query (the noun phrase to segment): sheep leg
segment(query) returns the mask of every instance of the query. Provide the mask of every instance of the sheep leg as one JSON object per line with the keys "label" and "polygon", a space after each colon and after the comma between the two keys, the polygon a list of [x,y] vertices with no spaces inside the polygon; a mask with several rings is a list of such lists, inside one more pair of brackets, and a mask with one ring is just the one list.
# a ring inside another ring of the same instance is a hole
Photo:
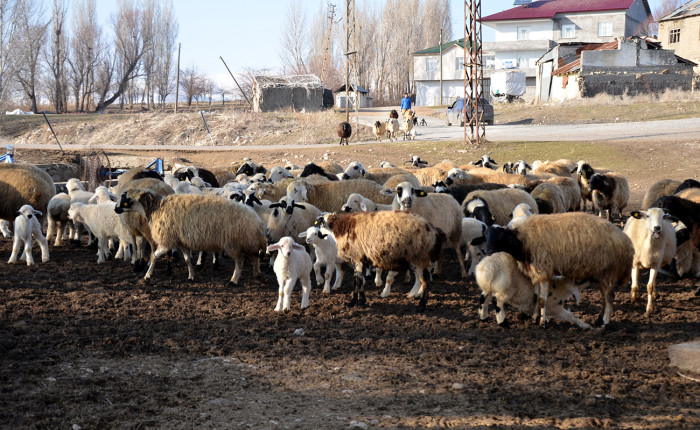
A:
{"label": "sheep leg", "polygon": [[632,301],[636,301],[638,297],[638,286],[639,268],[635,266],[633,266],[631,274],[631,299]]}
{"label": "sheep leg", "polygon": [[341,264],[335,264],[335,268],[336,276],[334,284],[332,288],[332,289],[336,289],[341,287],[343,278],[344,276],[344,272]]}
{"label": "sheep leg", "polygon": [[229,282],[234,283],[232,284],[237,285],[241,275],[243,262],[243,257],[240,255],[232,254],[235,256],[233,257],[235,264],[235,268],[232,277]]}
{"label": "sheep leg", "polygon": [[420,283],[420,287],[419,291],[420,299],[419,304],[417,308],[417,312],[421,312],[425,311],[427,303],[428,294],[427,283],[423,275],[423,269],[416,268],[416,275],[419,279]]}
{"label": "sheep leg", "polygon": [[[311,283],[310,276],[311,275],[307,274],[300,279],[302,288],[302,294],[301,309],[308,308],[309,304],[309,295],[312,288]],[[328,278],[328,283],[330,280]]]}
{"label": "sheep leg", "polygon": [[578,318],[561,304],[557,303],[551,303],[551,307],[547,310],[554,316],[563,321],[575,324],[580,328],[587,329],[592,329],[592,326],[591,326]]}
{"label": "sheep leg", "polygon": [[278,294],[278,300],[275,308],[274,309],[275,312],[278,312],[282,310],[282,306],[284,290],[284,278],[282,275],[278,275],[277,278],[279,287]]}
{"label": "sheep leg", "polygon": [[192,264],[192,258],[190,250],[182,249],[181,250],[182,254],[188,270],[188,280],[193,281],[194,281],[194,268]]}
{"label": "sheep leg", "polygon": [[[313,269],[315,276],[317,286],[320,286],[323,281],[323,278],[321,273],[322,269],[322,265],[318,260],[313,264]],[[325,285],[323,291],[325,293],[329,293],[330,291],[331,290],[326,291]]]}
{"label": "sheep leg", "polygon": [[106,252],[105,253],[106,241],[107,240],[100,238],[97,243],[98,250],[97,254],[98,260],[97,259],[97,264],[101,264],[105,262],[106,256],[108,255],[108,251]]}
{"label": "sheep leg", "polygon": [[502,327],[508,327],[508,323],[506,319],[505,308],[505,301],[503,297],[498,297],[496,300],[496,305],[495,307],[497,324]]}
{"label": "sheep leg", "polygon": [[355,266],[353,278],[354,289],[352,299],[345,305],[349,307],[354,307],[358,302],[358,294],[362,285],[364,281],[363,272],[363,264],[358,262]]}
{"label": "sheep leg", "polygon": [[156,260],[168,252],[170,250],[161,246],[158,246],[156,250],[151,253],[150,261],[149,264],[148,269],[143,279],[147,280],[151,278]]}
{"label": "sheep leg", "polygon": [[646,314],[649,315],[653,312],[653,303],[656,298],[655,284],[657,273],[658,272],[656,268],[650,268],[649,280],[647,285],[648,301],[646,310]]}
{"label": "sheep leg", "polygon": [[328,265],[325,265],[325,271],[324,276],[325,280],[323,292],[327,294],[329,294],[331,290],[331,286],[330,284],[332,276],[332,266]]}
{"label": "sheep leg", "polygon": [[486,320],[488,317],[488,311],[489,301],[491,300],[492,294],[490,293],[482,293],[480,296],[479,300],[480,304],[479,315],[480,320]]}
{"label": "sheep leg", "polygon": [[[417,297],[419,289],[420,289],[420,278],[417,274],[418,269],[414,268],[414,272],[416,273],[415,280],[413,285],[412,288],[407,295],[407,297],[412,298]],[[421,272],[421,277],[422,275],[422,270]],[[410,282],[410,276],[409,278],[408,282],[409,280]]]}
{"label": "sheep leg", "polygon": [[17,236],[15,236],[13,240],[13,247],[10,259],[8,260],[8,264],[14,264],[17,262],[17,258],[22,245],[22,240]]}
{"label": "sheep leg", "polygon": [[459,243],[454,243],[456,244],[453,244],[456,254],[458,257],[458,261],[460,265],[461,273],[462,278],[467,278],[467,271],[466,271],[463,259],[459,258],[461,254],[461,247]]}
{"label": "sheep leg", "polygon": [[198,255],[198,258],[196,264],[198,270],[202,270],[203,268],[202,259],[204,255],[204,252],[200,251]]}
{"label": "sheep leg", "polygon": [[297,278],[289,278],[285,281],[284,288],[283,307],[282,307],[284,311],[288,311],[290,309],[290,305],[291,293],[296,283]]}
{"label": "sheep leg", "polygon": [[391,291],[391,287],[398,272],[394,271],[389,271],[387,275],[386,280],[385,286],[381,294],[380,293],[380,297],[385,298],[389,296]]}
{"label": "sheep leg", "polygon": [[[54,246],[59,246],[62,242],[63,238],[64,230],[67,227],[64,222],[60,221],[56,221],[55,229],[56,229],[55,233],[55,237]],[[49,238],[47,235],[47,240],[49,240]]]}
{"label": "sheep leg", "polygon": [[603,326],[607,325],[610,321],[611,314],[612,310],[613,290],[613,285],[597,284],[600,293],[603,299],[603,307],[600,314],[598,319],[598,323]]}
{"label": "sheep leg", "polygon": [[39,232],[35,237],[39,245],[41,252],[42,258],[42,262],[48,262],[50,257],[49,255],[49,251],[48,240]]}
{"label": "sheep leg", "polygon": [[253,276],[258,279],[261,275],[260,268],[260,259],[257,257],[251,257],[252,261],[253,271]]}
{"label": "sheep leg", "polygon": [[[49,240],[53,237],[54,234],[57,234],[57,221],[51,216],[48,217],[47,228],[46,239]],[[5,237],[10,237],[5,234],[4,220],[3,222],[2,227],[2,232]]]}
{"label": "sheep leg", "polygon": [[383,284],[382,275],[382,270],[377,268],[375,272],[375,277],[374,281],[376,286],[380,288]]}
{"label": "sheep leg", "polygon": [[542,327],[546,327],[547,322],[546,308],[547,310],[547,299],[549,295],[549,279],[540,283],[540,295],[539,295],[541,302],[541,315],[540,324]]}

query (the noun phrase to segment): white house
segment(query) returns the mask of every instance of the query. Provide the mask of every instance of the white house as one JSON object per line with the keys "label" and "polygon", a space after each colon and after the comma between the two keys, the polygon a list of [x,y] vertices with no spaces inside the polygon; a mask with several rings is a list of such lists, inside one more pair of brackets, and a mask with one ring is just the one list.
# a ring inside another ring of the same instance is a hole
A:
{"label": "white house", "polygon": [[482,18],[481,23],[495,29],[494,58],[495,69],[517,68],[526,72],[527,93],[526,99],[534,99],[536,91],[537,60],[559,43],[604,43],[613,41],[617,37],[626,37],[648,34],[644,24],[651,14],[647,0],[539,0],[487,16]]}

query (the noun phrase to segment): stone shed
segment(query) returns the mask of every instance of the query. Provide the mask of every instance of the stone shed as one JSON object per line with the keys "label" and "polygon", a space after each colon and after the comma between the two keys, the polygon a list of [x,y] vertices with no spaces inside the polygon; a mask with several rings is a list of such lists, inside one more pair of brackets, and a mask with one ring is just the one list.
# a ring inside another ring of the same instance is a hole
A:
{"label": "stone shed", "polygon": [[605,43],[581,44],[559,44],[538,60],[537,83],[538,102],[554,102],[585,97],[592,97],[598,94],[604,93],[613,95],[659,93],[667,89],[678,89],[690,91],[693,77],[693,62],[675,55],[673,51],[662,49],[658,41],[651,38],[629,37]]}
{"label": "stone shed", "polygon": [[315,75],[287,75],[283,76],[253,76],[253,107],[255,112],[264,112],[291,108],[297,111],[317,111],[322,109],[324,89],[320,79]]}

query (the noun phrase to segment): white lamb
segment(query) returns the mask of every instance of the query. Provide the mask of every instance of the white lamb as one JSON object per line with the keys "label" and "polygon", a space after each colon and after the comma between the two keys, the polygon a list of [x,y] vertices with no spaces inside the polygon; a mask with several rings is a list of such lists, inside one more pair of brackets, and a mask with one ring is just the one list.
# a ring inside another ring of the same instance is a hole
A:
{"label": "white lamb", "polygon": [[36,215],[42,216],[42,212],[34,209],[31,205],[23,205],[16,214],[14,225],[14,237],[12,254],[8,262],[10,265],[16,263],[23,242],[24,248],[23,258],[25,258],[28,266],[34,265],[34,260],[32,256],[32,249],[33,239],[36,239],[40,246],[42,257],[42,262],[49,262],[49,253],[48,242],[43,235],[41,227]]}
{"label": "white lamb", "polygon": [[486,234],[488,229],[487,225],[480,221],[470,217],[466,217],[462,219],[462,243],[467,245],[468,249],[465,255],[464,261],[471,260],[470,267],[466,276],[470,276],[474,275],[476,267],[481,260],[485,256]]}
{"label": "white lamb", "polygon": [[387,211],[393,210],[393,205],[389,204],[378,204],[367,198],[358,193],[354,193],[349,195],[348,199],[345,205],[342,206],[341,210],[345,212],[371,212],[380,210]]}
{"label": "white lamb", "polygon": [[120,246],[115,258],[123,257],[125,261],[130,258],[128,244],[135,245],[135,239],[133,236],[122,223],[115,211],[116,202],[109,202],[93,205],[87,205],[79,202],[71,204],[69,211],[69,218],[76,222],[83,222],[97,238],[98,242],[98,264],[104,263],[109,254],[109,249],[108,242],[110,238],[117,237],[120,241]]}
{"label": "white lamb", "polygon": [[9,228],[10,225],[8,220],[0,220],[0,231],[5,238],[11,238],[12,234]]}
{"label": "white lamb", "polygon": [[98,186],[95,190],[94,194],[88,201],[89,204],[99,203],[103,203],[111,201],[116,201],[118,200],[117,196],[112,193],[107,187],[103,186]]}
{"label": "white lamb", "polygon": [[278,251],[278,255],[275,261],[273,268],[277,278],[279,286],[278,300],[275,309],[276,312],[289,310],[291,293],[298,279],[302,285],[302,294],[301,309],[306,309],[309,305],[309,294],[311,289],[310,274],[312,269],[311,258],[302,245],[296,244],[291,237],[285,236],[276,243],[267,247],[267,252]]}
{"label": "white lamb", "polygon": [[529,204],[525,203],[519,203],[514,209],[512,213],[512,220],[508,223],[507,227],[512,229],[516,227],[526,219],[533,215],[532,210]]}
{"label": "white lamb", "polygon": [[[331,232],[325,229],[320,229],[316,227],[309,227],[306,232],[299,233],[300,238],[306,238],[306,243],[312,245],[315,250],[316,260],[313,266],[316,278],[316,282],[319,287],[325,278],[323,293],[329,294],[331,290],[330,284],[332,273],[332,269],[335,268],[336,276],[332,289],[337,289],[342,285],[343,273],[341,265],[337,258],[337,244]],[[323,266],[325,266],[325,272],[322,277]]]}

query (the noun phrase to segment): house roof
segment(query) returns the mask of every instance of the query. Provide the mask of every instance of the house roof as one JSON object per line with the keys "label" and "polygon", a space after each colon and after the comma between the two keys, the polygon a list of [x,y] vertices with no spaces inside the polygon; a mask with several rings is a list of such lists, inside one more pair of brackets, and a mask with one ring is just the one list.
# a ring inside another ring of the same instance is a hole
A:
{"label": "house roof", "polygon": [[[367,94],[370,92],[369,91],[360,86],[357,86],[357,91],[358,91],[363,94]],[[335,91],[336,93],[339,92],[344,92],[346,89],[345,85],[343,85]],[[351,84],[350,86],[351,90],[350,91],[354,92],[355,90],[355,85]]]}
{"label": "house roof", "polygon": [[[562,75],[577,71],[581,68],[581,52],[586,51],[615,50],[618,49],[618,40],[609,42],[603,43],[597,43],[587,44],[582,46],[576,50],[577,59],[567,64],[552,71],[552,75]],[[657,50],[662,49],[660,44],[654,39],[650,37],[643,37],[649,49]],[[695,63],[681,57],[675,56],[679,63],[691,65],[695,65]],[[627,39],[633,39],[636,37],[631,37]]]}
{"label": "house roof", "polygon": [[254,82],[259,88],[280,87],[301,87],[309,89],[313,89],[324,88],[319,77],[310,73],[309,75],[257,75],[253,76]]}
{"label": "house roof", "polygon": [[662,21],[679,19],[694,16],[700,15],[700,0],[693,0],[686,3],[667,15],[659,19],[659,22]]}
{"label": "house roof", "polygon": [[[528,4],[505,10],[482,18],[481,22],[491,21],[514,20],[541,19],[552,19],[556,13],[596,12],[618,10],[625,10],[630,8],[635,0],[589,0],[585,1],[577,0],[540,0]],[[646,0],[643,0],[648,13],[650,11]]]}
{"label": "house roof", "polygon": [[414,52],[413,55],[428,55],[439,54],[441,50],[441,46],[443,52],[450,48],[454,46],[458,46],[465,49],[464,41],[464,37],[460,39],[454,40],[449,42],[438,45]]}

